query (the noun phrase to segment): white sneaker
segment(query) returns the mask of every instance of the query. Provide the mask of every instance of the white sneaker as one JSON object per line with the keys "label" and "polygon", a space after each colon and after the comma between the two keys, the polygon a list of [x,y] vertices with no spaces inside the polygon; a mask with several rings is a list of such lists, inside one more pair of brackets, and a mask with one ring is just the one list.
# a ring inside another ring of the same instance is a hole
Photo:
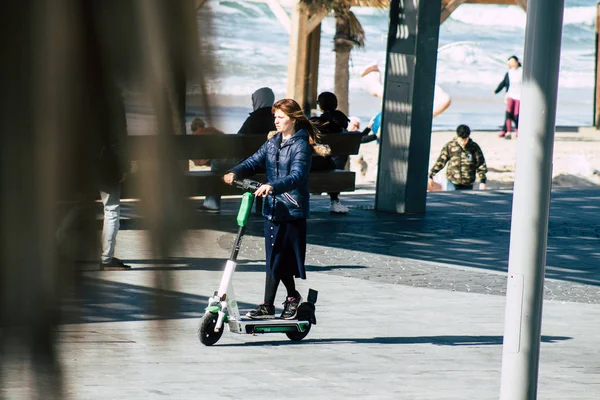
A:
{"label": "white sneaker", "polygon": [[349,209],[338,201],[332,201],[330,205],[329,212],[332,213],[340,214],[344,214],[349,212]]}

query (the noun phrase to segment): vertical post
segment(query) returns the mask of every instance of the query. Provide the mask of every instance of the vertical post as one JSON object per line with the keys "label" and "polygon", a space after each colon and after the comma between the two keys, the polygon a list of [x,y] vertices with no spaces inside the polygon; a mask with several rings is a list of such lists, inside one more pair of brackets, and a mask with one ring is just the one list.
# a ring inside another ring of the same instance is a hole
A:
{"label": "vertical post", "polygon": [[287,97],[296,100],[302,106],[305,102],[305,82],[307,66],[307,55],[308,35],[307,31],[308,21],[308,10],[297,1],[292,10],[290,39],[288,63],[288,78]]}
{"label": "vertical post", "polygon": [[388,36],[386,74],[385,73],[381,138],[376,196],[376,209],[400,213],[425,213],[427,175],[428,169],[436,67],[441,5],[441,0],[418,0],[408,1],[392,0],[390,4],[390,20]]}
{"label": "vertical post", "polygon": [[543,0],[528,0],[525,40],[520,131],[517,155],[517,166],[513,202],[503,350],[500,400],[535,400],[537,396],[538,368],[541,330],[544,273],[545,269],[553,151],[564,0],[547,1]]}
{"label": "vertical post", "polygon": [[595,63],[595,91],[594,102],[593,115],[594,125],[596,129],[600,129],[600,3],[597,4],[596,26],[596,30]]}

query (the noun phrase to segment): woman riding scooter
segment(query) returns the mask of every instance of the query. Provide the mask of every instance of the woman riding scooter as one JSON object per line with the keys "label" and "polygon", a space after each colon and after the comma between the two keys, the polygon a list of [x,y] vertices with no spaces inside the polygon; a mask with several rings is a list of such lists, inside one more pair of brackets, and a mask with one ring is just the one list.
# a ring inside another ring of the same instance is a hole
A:
{"label": "woman riding scooter", "polygon": [[295,277],[306,279],[305,259],[306,249],[306,222],[309,212],[309,195],[308,180],[313,151],[323,156],[329,155],[329,147],[317,144],[319,132],[304,115],[300,106],[293,99],[283,99],[275,103],[272,109],[275,119],[276,132],[271,132],[266,143],[252,156],[233,168],[224,177],[225,183],[232,184],[235,179],[243,179],[265,169],[267,182],[255,190],[255,195],[265,197],[263,208],[266,258],[266,279],[264,301],[246,315],[253,319],[266,319],[275,317],[274,303],[280,280],[286,286],[287,294],[281,318],[289,320],[296,317],[298,307],[302,299],[295,286]]}

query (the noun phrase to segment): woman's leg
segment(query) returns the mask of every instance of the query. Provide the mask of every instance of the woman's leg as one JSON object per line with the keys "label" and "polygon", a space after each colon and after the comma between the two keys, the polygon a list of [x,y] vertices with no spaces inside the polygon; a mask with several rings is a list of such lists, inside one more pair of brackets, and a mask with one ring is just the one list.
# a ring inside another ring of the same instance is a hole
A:
{"label": "woman's leg", "polygon": [[287,293],[287,297],[298,297],[298,292],[296,291],[295,280],[293,274],[291,274],[281,278],[281,280],[286,288]]}
{"label": "woman's leg", "polygon": [[274,302],[277,289],[279,283],[279,279],[272,275],[267,272],[266,276],[265,289],[264,302],[256,307],[255,309],[250,311],[246,313],[246,317],[253,319],[269,319],[275,317],[275,311]]}
{"label": "woman's leg", "polygon": [[505,115],[501,130],[498,136],[501,138],[503,138],[506,134],[506,124],[507,114],[505,111]]}
{"label": "woman's leg", "polygon": [[271,274],[267,273],[266,275],[265,290],[264,301],[264,305],[273,306],[276,296],[277,290],[279,285],[280,279]]}
{"label": "woman's leg", "polygon": [[514,110],[514,114],[515,130],[517,136],[518,134],[518,128],[520,109],[520,100],[515,100]]}
{"label": "woman's leg", "polygon": [[514,109],[515,103],[514,105],[515,100],[511,98],[507,98],[506,119],[506,131],[508,136],[510,136],[511,131],[512,127],[512,122],[514,119]]}
{"label": "woman's leg", "polygon": [[266,273],[264,299],[263,303],[259,305],[256,309],[249,311],[246,316],[253,319],[257,319],[274,318],[275,308],[274,303],[280,279],[274,274],[272,263],[273,249],[276,238],[276,231],[277,225],[265,218],[264,225],[266,261]]}
{"label": "woman's leg", "polygon": [[284,309],[280,316],[280,318],[289,320],[297,317],[297,311],[302,299],[301,295],[297,291],[295,287],[295,282],[294,277],[291,273],[284,278],[282,276],[282,281],[286,287],[287,291],[287,295],[286,299],[284,303]]}

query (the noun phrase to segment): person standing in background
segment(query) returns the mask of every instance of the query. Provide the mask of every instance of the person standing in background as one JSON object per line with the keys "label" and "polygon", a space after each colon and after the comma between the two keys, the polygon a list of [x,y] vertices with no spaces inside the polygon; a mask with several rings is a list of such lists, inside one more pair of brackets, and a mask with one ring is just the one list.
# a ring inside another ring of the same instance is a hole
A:
{"label": "person standing in background", "polygon": [[102,252],[99,266],[101,270],[130,270],[131,266],[124,264],[122,260],[114,256],[117,236],[120,226],[120,205],[121,186],[130,170],[131,163],[128,156],[127,147],[127,127],[125,107],[120,87],[112,86],[111,91],[112,101],[109,103],[106,118],[112,118],[112,124],[106,133],[101,144],[98,162],[100,198],[103,204],[103,211],[104,215],[102,235]]}
{"label": "person standing in background", "polygon": [[520,100],[522,77],[522,67],[517,56],[511,56],[507,61],[508,70],[503,79],[495,90],[494,94],[498,93],[504,89],[506,89],[505,101],[506,105],[505,118],[502,130],[499,134],[499,137],[509,139],[511,138],[512,123],[514,123],[515,131],[515,137],[518,137],[518,125],[520,106]]}

